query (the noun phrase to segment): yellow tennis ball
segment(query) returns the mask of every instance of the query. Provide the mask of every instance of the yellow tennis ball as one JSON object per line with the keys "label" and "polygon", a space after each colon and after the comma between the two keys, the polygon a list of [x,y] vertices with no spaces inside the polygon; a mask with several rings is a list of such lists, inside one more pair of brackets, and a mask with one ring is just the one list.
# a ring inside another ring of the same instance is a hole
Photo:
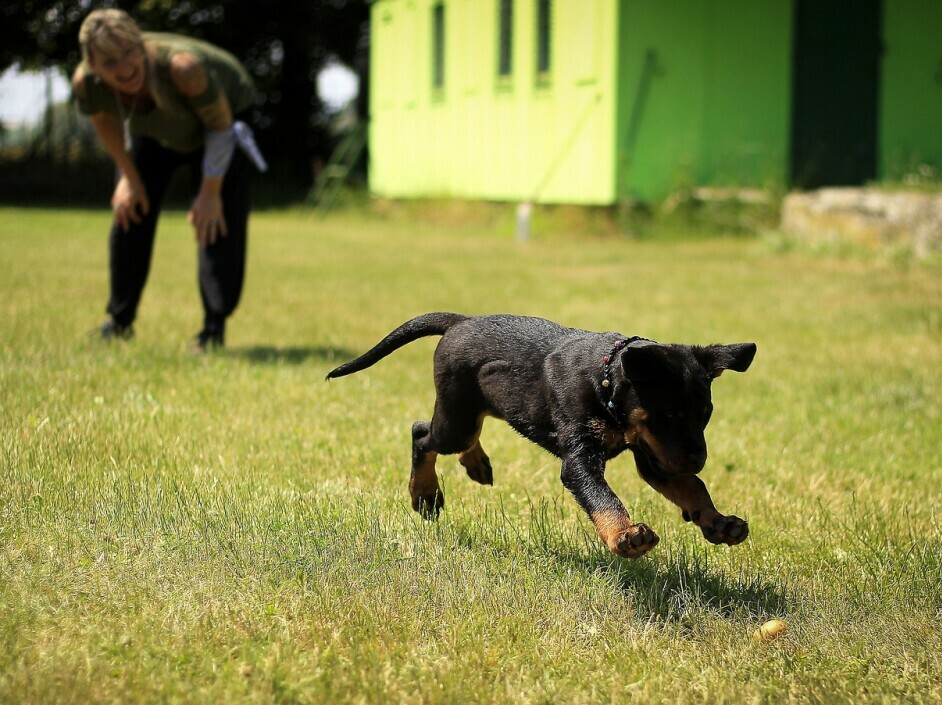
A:
{"label": "yellow tennis ball", "polygon": [[773,619],[761,625],[755,633],[755,640],[766,642],[776,639],[784,635],[786,631],[786,625],[782,620]]}

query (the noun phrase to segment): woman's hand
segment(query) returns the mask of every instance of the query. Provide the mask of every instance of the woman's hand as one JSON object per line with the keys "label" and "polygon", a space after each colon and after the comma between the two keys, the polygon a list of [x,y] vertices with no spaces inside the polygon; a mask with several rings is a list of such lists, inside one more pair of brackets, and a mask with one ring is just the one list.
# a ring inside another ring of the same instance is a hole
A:
{"label": "woman's hand", "polygon": [[201,247],[206,247],[215,243],[218,237],[225,237],[228,233],[223,211],[222,199],[220,195],[204,188],[200,192],[194,201],[188,214],[188,220],[195,230],[195,236]]}
{"label": "woman's hand", "polygon": [[139,180],[132,180],[126,175],[122,175],[117,183],[111,202],[114,214],[115,221],[123,231],[127,232],[132,223],[139,224],[149,211],[149,202],[145,188]]}

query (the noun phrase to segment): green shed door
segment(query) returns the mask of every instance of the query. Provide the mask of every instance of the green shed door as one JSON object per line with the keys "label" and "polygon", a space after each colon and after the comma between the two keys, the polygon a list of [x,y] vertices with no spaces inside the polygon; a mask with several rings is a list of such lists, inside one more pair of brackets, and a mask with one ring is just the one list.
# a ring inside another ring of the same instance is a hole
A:
{"label": "green shed door", "polygon": [[791,163],[791,183],[799,188],[813,188],[829,185],[859,185],[876,177],[877,163],[877,131],[879,67],[881,48],[881,0],[796,0],[795,4]]}

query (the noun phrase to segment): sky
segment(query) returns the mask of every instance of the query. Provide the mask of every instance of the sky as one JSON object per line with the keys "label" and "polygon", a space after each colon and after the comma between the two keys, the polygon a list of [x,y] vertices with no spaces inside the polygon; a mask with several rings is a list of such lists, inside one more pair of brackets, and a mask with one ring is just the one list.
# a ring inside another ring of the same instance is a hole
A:
{"label": "sky", "polygon": [[[46,101],[46,75],[38,72],[21,72],[15,66],[0,74],[0,122],[10,126],[38,121],[44,112]],[[358,90],[358,80],[355,74],[343,64],[331,63],[318,75],[317,88],[322,100],[332,109],[338,109],[354,98]],[[53,82],[53,102],[57,103],[67,100],[70,94],[70,87],[65,77],[54,69],[49,69]]]}
{"label": "sky", "polygon": [[333,62],[328,64],[318,73],[317,84],[318,94],[323,102],[332,109],[339,109],[358,96],[359,86],[359,77],[345,65],[338,62]]}
{"label": "sky", "polygon": [[[0,121],[7,125],[14,125],[25,122],[35,122],[43,115],[46,103],[46,79],[44,73],[34,72],[21,72],[15,66],[0,74]],[[70,94],[70,88],[65,78],[57,71],[50,69],[50,74],[53,78],[53,103],[67,100]]]}

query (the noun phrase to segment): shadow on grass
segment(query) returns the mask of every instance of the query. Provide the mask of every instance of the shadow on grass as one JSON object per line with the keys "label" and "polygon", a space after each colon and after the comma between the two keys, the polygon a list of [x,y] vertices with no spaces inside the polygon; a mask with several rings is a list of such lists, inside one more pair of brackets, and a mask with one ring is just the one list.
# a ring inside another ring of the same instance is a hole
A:
{"label": "shadow on grass", "polygon": [[[752,621],[786,616],[795,609],[796,599],[788,594],[781,580],[765,577],[787,575],[787,569],[759,570],[747,544],[741,547],[716,547],[698,542],[699,537],[659,546],[649,555],[633,560],[625,560],[612,555],[600,545],[596,536],[582,527],[565,531],[562,511],[559,503],[542,500],[530,503],[529,528],[525,520],[515,520],[507,516],[502,505],[489,512],[483,522],[498,530],[489,537],[473,525],[454,524],[453,529],[464,545],[471,546],[483,540],[509,557],[522,550],[531,558],[537,556],[570,569],[600,577],[618,588],[639,614],[648,614],[652,620],[691,626],[704,614],[712,614],[728,620],[743,619]],[[721,551],[742,552],[742,562],[737,564],[735,552],[729,558],[717,554]]]}
{"label": "shadow on grass", "polygon": [[309,347],[287,347],[281,348],[270,346],[254,346],[242,348],[228,348],[226,353],[234,357],[242,358],[257,364],[302,364],[310,360],[333,362],[342,362],[353,358],[358,354],[344,348],[315,346]]}
{"label": "shadow on grass", "polygon": [[625,594],[637,605],[637,609],[659,620],[684,624],[695,620],[697,615],[707,611],[725,619],[744,618],[759,620],[775,616],[785,616],[793,609],[793,601],[778,586],[758,575],[747,575],[744,570],[735,575],[726,574],[707,564],[713,562],[700,550],[681,547],[660,560],[653,556],[630,562],[608,557],[573,557],[573,561],[586,569],[609,574]]}

